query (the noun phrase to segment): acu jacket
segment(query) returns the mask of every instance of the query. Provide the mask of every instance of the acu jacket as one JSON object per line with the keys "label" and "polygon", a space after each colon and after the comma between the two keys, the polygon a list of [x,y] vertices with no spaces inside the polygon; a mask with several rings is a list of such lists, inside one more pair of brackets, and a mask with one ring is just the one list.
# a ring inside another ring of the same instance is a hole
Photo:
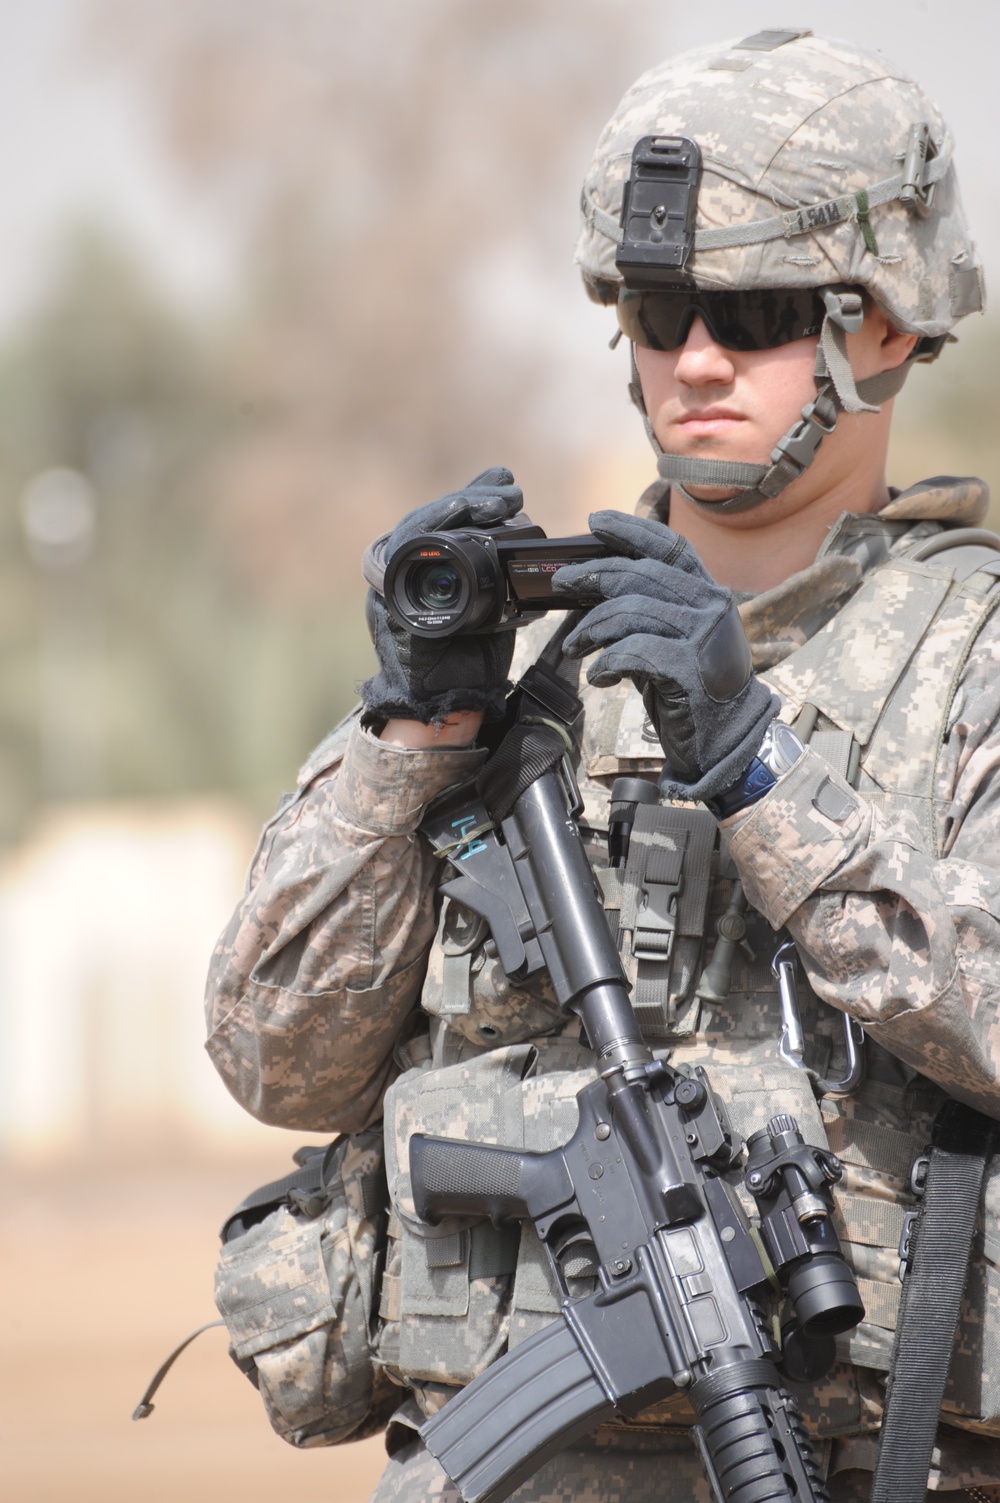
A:
{"label": "acu jacket", "polygon": [[[873,1467],[899,1297],[899,1239],[911,1198],[907,1178],[946,1093],[1000,1117],[1000,657],[1000,552],[954,531],[980,525],[989,499],[981,481],[935,479],[894,497],[878,515],[842,515],[811,566],[741,606],[757,671],[782,699],[782,718],[812,731],[807,752],[756,806],[731,818],[680,879],[685,930],[652,989],[632,962],[644,1032],[679,1065],[702,1063],[744,1137],[780,1110],[795,1114],[808,1141],[829,1143],[847,1167],[837,1191],[838,1230],[866,1305],[866,1321],[840,1341],[838,1366],[799,1397],[831,1470]],[[561,1017],[543,979],[513,985],[487,950],[488,934],[437,895],[438,867],[417,828],[430,798],[475,775],[486,754],[476,749],[415,751],[383,744],[352,715],[316,750],[260,841],[243,900],[215,951],[208,987],[209,1052],[232,1094],[261,1121],[312,1131],[356,1131],[384,1116],[393,1217],[382,1293],[380,1362],[411,1391],[410,1414],[427,1413],[503,1351],[555,1316],[559,1299],[531,1227],[513,1236],[482,1225],[425,1229],[412,1214],[405,1145],[414,1130],[543,1149],[568,1140],[575,1124],[575,1094],[592,1068],[575,1020]],[[1000,1484],[1000,1167],[990,1169],[935,1454],[932,1485],[948,1488]],[[663,757],[636,690],[626,683],[608,691],[581,687],[586,712],[580,763],[584,836],[595,867],[603,868],[610,784],[621,773],[657,775]],[[798,949],[807,1070],[794,1069],[777,1053],[781,1022],[771,956],[789,935]],[[749,902],[746,938],[721,1001],[698,996],[699,979],[738,878]],[[680,1394],[609,1435],[613,1445],[681,1447],[692,1414]],[[867,1076],[852,1097],[817,1096],[815,1081],[842,1074],[845,1012],[865,1029]],[[629,966],[628,885],[599,870],[609,910],[616,910]],[[543,623],[522,632],[514,669],[527,667],[552,627]],[[653,486],[639,507],[663,515],[668,498]]]}

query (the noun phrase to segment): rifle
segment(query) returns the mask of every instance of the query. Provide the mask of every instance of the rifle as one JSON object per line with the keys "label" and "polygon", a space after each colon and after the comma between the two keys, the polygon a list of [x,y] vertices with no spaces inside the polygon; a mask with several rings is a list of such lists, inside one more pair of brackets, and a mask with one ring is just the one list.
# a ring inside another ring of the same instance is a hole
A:
{"label": "rifle", "polygon": [[[496,1224],[530,1218],[544,1246],[563,1296],[560,1317],[490,1366],[421,1428],[421,1438],[469,1503],[498,1503],[547,1460],[614,1413],[632,1415],[675,1389],[685,1390],[696,1413],[695,1439],[717,1503],[821,1503],[827,1496],[795,1403],[775,1363],[793,1377],[816,1378],[833,1362],[833,1336],[856,1325],[865,1311],[831,1223],[831,1187],[842,1171],[833,1154],[804,1142],[793,1117],[777,1116],[749,1139],[745,1181],[761,1213],[759,1239],[725,1177],[742,1151],[702,1069],[683,1072],[652,1056],[639,1033],[625,978],[576,821],[583,809],[561,726],[573,719],[565,686],[543,682],[536,664],[528,708],[542,706],[548,724],[515,724],[476,785],[455,790],[433,805],[421,828],[453,870],[443,892],[487,920],[503,969],[517,979],[547,967],[559,1005],[578,1014],[596,1058],[596,1077],[578,1093],[579,1125],[566,1146],[540,1153],[414,1134],[410,1142],[411,1182],[418,1216],[432,1224],[449,1215],[486,1215]],[[598,1285],[587,1295],[571,1298],[562,1266],[568,1252],[580,1252],[581,1238],[593,1246]],[[780,1283],[786,1297],[781,1358],[765,1306]]]}

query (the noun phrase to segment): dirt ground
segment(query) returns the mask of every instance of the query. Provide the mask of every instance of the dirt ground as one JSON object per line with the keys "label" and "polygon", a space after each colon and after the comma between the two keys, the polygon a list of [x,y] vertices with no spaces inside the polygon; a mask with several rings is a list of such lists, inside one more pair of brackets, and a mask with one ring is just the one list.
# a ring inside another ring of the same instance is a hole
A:
{"label": "dirt ground", "polygon": [[[227,1357],[224,1329],[208,1330],[178,1361],[156,1399],[155,1414],[136,1424],[130,1416],[150,1376],[174,1344],[197,1325],[216,1316],[211,1293],[218,1224],[249,1188],[271,1176],[272,1165],[244,1168],[132,1170],[0,1177],[0,1476],[4,1503],[229,1503],[272,1503],[283,1498],[308,1503],[364,1503],[382,1467],[382,1440],[298,1453],[270,1431],[257,1393]],[[273,1174],[285,1172],[283,1158],[273,1165]]]}

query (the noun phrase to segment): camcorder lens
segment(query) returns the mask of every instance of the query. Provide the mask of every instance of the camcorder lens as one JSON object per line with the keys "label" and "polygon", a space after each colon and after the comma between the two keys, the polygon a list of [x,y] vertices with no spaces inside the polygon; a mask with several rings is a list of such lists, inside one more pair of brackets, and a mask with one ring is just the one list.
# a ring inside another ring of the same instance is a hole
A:
{"label": "camcorder lens", "polygon": [[384,562],[380,591],[396,624],[417,636],[437,639],[457,634],[506,630],[551,610],[573,610],[595,602],[584,597],[553,595],[552,575],[564,564],[607,557],[607,549],[591,534],[548,540],[542,529],[526,519],[490,528],[416,534]]}
{"label": "camcorder lens", "polygon": [[454,608],[461,596],[462,584],[460,576],[454,565],[442,562],[419,564],[413,571],[408,582],[408,592],[416,605],[430,611],[442,611]]}

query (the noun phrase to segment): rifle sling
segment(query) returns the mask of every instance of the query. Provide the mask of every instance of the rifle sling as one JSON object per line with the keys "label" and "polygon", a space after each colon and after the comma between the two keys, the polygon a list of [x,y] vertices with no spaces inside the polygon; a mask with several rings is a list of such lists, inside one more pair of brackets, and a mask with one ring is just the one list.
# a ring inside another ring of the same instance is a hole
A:
{"label": "rifle sling", "polygon": [[900,1315],[897,1326],[878,1459],[871,1492],[871,1503],[924,1503],[934,1441],[970,1256],[977,1211],[986,1165],[992,1151],[997,1124],[963,1103],[948,1101],[936,1120],[925,1189],[914,1236],[913,1250],[904,1281]]}

